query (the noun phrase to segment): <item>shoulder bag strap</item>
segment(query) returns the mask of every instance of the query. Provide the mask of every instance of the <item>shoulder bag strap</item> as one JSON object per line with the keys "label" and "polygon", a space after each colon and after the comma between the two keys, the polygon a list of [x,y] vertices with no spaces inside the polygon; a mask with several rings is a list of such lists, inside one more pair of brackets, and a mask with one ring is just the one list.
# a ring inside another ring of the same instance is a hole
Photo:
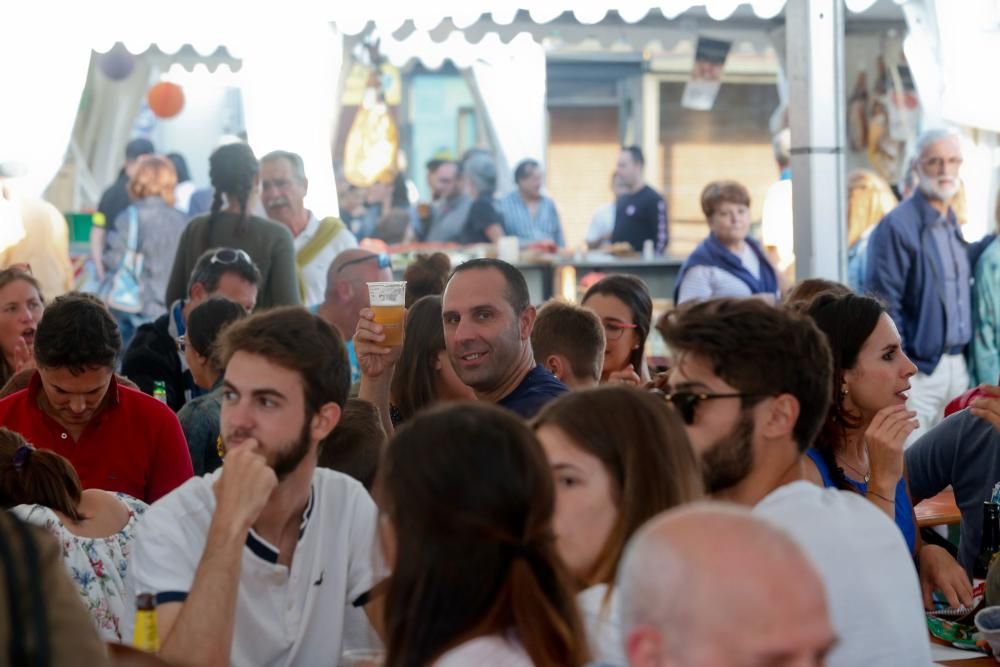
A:
{"label": "shoulder bag strap", "polygon": [[300,268],[305,266],[311,262],[345,227],[344,223],[339,219],[334,217],[327,217],[321,221],[316,234],[296,255],[296,262]]}

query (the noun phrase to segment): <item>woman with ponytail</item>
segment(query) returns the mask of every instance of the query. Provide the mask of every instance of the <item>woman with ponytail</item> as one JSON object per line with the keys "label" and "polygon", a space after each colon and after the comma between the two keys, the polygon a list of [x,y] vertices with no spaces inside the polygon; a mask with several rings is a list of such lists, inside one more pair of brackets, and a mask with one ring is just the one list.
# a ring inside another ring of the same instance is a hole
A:
{"label": "woman with ponytail", "polygon": [[220,146],[210,156],[210,178],[214,192],[211,213],[195,218],[187,226],[181,238],[166,292],[167,305],[186,298],[189,280],[198,258],[209,248],[230,247],[245,251],[261,271],[261,279],[256,307],[265,308],[282,305],[298,305],[300,300],[293,239],[286,226],[250,214],[256,207],[259,188],[259,164],[250,147],[243,142]]}
{"label": "woman with ponytail", "polygon": [[833,399],[825,422],[812,448],[807,451],[806,475],[815,483],[861,494],[895,521],[918,565],[926,605],[930,605],[930,591],[943,590],[951,605],[970,604],[973,590],[964,572],[950,553],[940,546],[921,543],[908,486],[904,455],[905,440],[917,426],[916,413],[907,409],[906,402],[911,378],[918,370],[902,349],[900,336],[895,325],[880,302],[869,296],[819,294],[805,310],[827,337],[833,357]]}
{"label": "woman with ponytail", "polygon": [[138,520],[148,507],[145,503],[124,494],[115,494],[96,489],[83,490],[78,475],[70,462],[54,452],[34,449],[20,434],[0,427],[0,508],[8,509],[25,521],[44,528],[58,540],[66,567],[103,640],[115,642],[130,640],[121,632],[129,623],[124,616],[130,604],[130,590],[126,583],[128,574],[128,559]]}
{"label": "woman with ponytail", "polygon": [[556,553],[552,527],[554,490],[544,453],[530,430],[519,419],[495,406],[463,402],[419,414],[399,429],[387,450],[375,486],[381,507],[380,536],[391,574],[385,599],[386,667],[460,667],[477,664],[499,667],[578,667],[588,661],[587,641],[576,608],[570,581]]}

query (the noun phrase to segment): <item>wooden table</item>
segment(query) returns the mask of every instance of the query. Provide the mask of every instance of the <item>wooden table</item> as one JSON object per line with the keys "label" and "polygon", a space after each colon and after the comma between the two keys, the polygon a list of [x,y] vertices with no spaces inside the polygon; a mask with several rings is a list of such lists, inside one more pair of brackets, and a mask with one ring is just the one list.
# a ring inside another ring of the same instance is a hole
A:
{"label": "wooden table", "polygon": [[960,523],[961,517],[960,511],[956,504],[953,490],[948,489],[935,496],[924,500],[917,504],[914,509],[918,526],[922,528],[944,525],[951,525]]}

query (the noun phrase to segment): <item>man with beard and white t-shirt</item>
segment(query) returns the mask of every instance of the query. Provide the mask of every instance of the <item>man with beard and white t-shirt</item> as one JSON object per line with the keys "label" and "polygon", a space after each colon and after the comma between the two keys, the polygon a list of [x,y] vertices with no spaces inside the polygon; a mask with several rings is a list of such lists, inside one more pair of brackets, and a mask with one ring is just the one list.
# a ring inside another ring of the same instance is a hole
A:
{"label": "man with beard and white t-shirt", "polygon": [[345,619],[351,623],[351,606],[364,609],[370,619],[378,618],[369,593],[383,575],[375,559],[376,505],[357,481],[331,470],[317,468],[317,447],[338,423],[349,389],[349,371],[342,338],[331,325],[294,306],[270,310],[247,318],[225,331],[221,352],[226,365],[220,425],[224,464],[217,472],[192,479],[150,507],[139,528],[130,563],[135,592],[155,595],[162,658],[173,664],[186,663],[197,655],[197,664],[263,665],[322,664],[340,656]]}
{"label": "man with beard and white t-shirt", "polygon": [[677,360],[669,378],[668,399],[684,419],[688,436],[702,463],[707,491],[715,498],[753,507],[754,514],[784,529],[811,558],[826,586],[831,616],[839,641],[827,660],[829,667],[863,665],[928,665],[931,661],[917,574],[901,533],[887,516],[858,494],[815,486],[804,479],[803,453],[810,446],[827,414],[832,388],[831,352],[824,336],[808,318],[752,299],[718,299],[683,307],[662,320],[658,327]]}
{"label": "man with beard and white t-shirt", "polygon": [[869,259],[864,283],[868,292],[882,299],[899,332],[904,352],[918,366],[918,373],[910,379],[909,407],[917,412],[919,426],[907,439],[908,446],[941,420],[946,404],[968,388],[969,378],[964,352],[973,335],[971,279],[976,260],[993,236],[970,245],[963,238],[952,205],[960,189],[959,170],[963,160],[959,135],[952,130],[934,129],[924,133],[917,139],[914,169],[919,179],[918,187],[911,196],[885,216],[871,234],[867,250]]}

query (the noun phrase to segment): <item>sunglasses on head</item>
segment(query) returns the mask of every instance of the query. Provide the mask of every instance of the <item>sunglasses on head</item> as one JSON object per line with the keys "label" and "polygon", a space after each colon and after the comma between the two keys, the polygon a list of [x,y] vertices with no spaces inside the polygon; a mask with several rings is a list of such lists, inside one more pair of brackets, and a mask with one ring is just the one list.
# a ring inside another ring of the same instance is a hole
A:
{"label": "sunglasses on head", "polygon": [[685,424],[693,425],[697,408],[700,402],[706,400],[733,398],[747,399],[758,397],[754,394],[738,393],[705,393],[682,391],[667,393],[657,389],[652,390],[658,393],[678,411]]}
{"label": "sunglasses on head", "polygon": [[391,268],[391,259],[389,255],[385,253],[379,253],[357,258],[344,262],[337,270],[338,274],[349,266],[374,259],[377,259],[379,269]]}
{"label": "sunglasses on head", "polygon": [[249,264],[253,263],[249,255],[243,249],[225,248],[220,248],[214,252],[210,259],[210,263],[218,263],[226,265],[243,261]]}

